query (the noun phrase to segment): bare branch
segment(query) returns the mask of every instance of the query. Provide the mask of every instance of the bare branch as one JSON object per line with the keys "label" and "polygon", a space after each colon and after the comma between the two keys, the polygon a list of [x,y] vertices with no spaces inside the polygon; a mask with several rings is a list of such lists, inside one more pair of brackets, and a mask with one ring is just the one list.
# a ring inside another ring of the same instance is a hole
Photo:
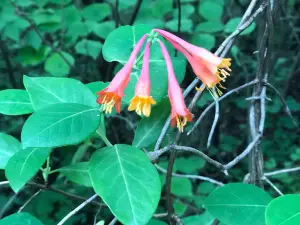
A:
{"label": "bare branch", "polygon": [[0,184],[0,186],[9,184],[9,181],[1,181]]}
{"label": "bare branch", "polygon": [[278,194],[282,196],[283,194],[275,185],[275,184],[270,181],[267,177],[263,177],[262,180],[265,180]]}
{"label": "bare branch", "polygon": [[107,225],[115,225],[117,222],[118,221],[117,218],[115,218]]}
{"label": "bare branch", "polygon": [[293,122],[295,126],[298,130],[299,132],[300,130],[300,126],[299,128],[297,121],[296,123],[296,119],[293,116],[285,100],[278,90],[271,84],[269,83],[265,84],[272,89],[270,90],[272,90],[277,94],[281,101],[284,107],[284,110],[285,112],[290,118]]}
{"label": "bare branch", "polygon": [[212,138],[215,131],[216,126],[218,122],[219,116],[219,100],[217,99],[215,99],[216,106],[215,109],[215,115],[211,130],[209,134],[208,140],[207,143],[207,148],[209,148],[211,144]]}
{"label": "bare branch", "polygon": [[300,171],[300,167],[296,167],[294,168],[290,168],[278,170],[272,172],[264,173],[264,175],[265,177],[270,176],[272,176],[284,173],[288,173],[293,172]]}
{"label": "bare branch", "polygon": [[43,189],[39,189],[36,193],[31,196],[19,209],[18,212],[20,212],[34,199],[42,190]]}
{"label": "bare branch", "polygon": [[[219,186],[223,186],[224,184],[221,182],[220,182],[208,177],[196,175],[186,175],[182,174],[172,173],[172,176],[184,178],[195,179],[207,181],[211,183],[219,185]],[[156,164],[155,163],[156,168],[160,171],[164,173],[168,173],[166,172],[168,171],[158,165]]]}
{"label": "bare branch", "polygon": [[99,196],[96,194],[94,195],[85,201],[73,210],[66,215],[57,225],[61,225],[65,223],[67,220],[73,216],[83,208],[91,202],[96,198]]}

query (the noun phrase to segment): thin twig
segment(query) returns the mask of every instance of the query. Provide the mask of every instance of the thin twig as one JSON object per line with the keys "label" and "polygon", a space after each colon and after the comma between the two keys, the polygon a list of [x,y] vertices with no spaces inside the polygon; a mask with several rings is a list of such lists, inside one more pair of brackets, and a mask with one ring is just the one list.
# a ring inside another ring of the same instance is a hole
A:
{"label": "thin twig", "polygon": [[264,176],[267,176],[265,177],[270,176],[278,175],[280,174],[293,172],[300,171],[300,167],[296,167],[294,168],[290,168],[278,170],[271,172],[264,173]]}
{"label": "thin twig", "polygon": [[94,195],[85,201],[73,210],[66,215],[57,225],[61,225],[65,223],[67,220],[73,216],[83,208],[91,202],[96,198],[97,198],[98,195],[96,194]]}
{"label": "thin twig", "polygon": [[[238,87],[234,89],[233,89],[220,97],[219,100],[220,101],[224,99],[234,93],[238,93],[241,90],[245,88],[258,83],[259,82],[256,78],[255,80],[249,82]],[[212,102],[202,113],[198,119],[195,123],[192,128],[187,134],[188,135],[189,135],[195,130],[202,120],[206,114],[216,103],[217,102]]]}
{"label": "thin twig", "polygon": [[22,211],[23,211],[24,208],[38,195],[42,190],[43,189],[39,189],[36,193],[31,196],[23,205],[19,208],[18,213]]}
{"label": "thin twig", "polygon": [[171,145],[169,145],[157,151],[149,152],[148,155],[151,161],[156,161],[160,155],[161,155],[166,152],[167,152],[171,149],[174,149],[178,151],[184,151],[191,152],[195,154],[196,154],[204,159],[209,163],[222,170],[224,170],[225,169],[223,165],[220,163],[212,159],[208,156],[202,152],[194,148],[185,146]]}
{"label": "thin twig", "polygon": [[20,192],[24,189],[24,185],[18,192],[14,193],[12,197],[10,197],[10,198],[2,208],[0,214],[0,219],[4,216],[5,212],[9,209],[11,205],[15,200]]}
{"label": "thin twig", "polygon": [[117,218],[115,218],[107,225],[115,225],[117,222],[118,221]]}
{"label": "thin twig", "polygon": [[[221,182],[220,182],[208,177],[196,175],[186,175],[184,174],[172,173],[172,176],[183,178],[187,178],[197,180],[202,180],[207,181],[211,183],[216,184],[220,186],[221,186],[225,185]],[[155,167],[160,171],[164,173],[167,173],[167,170],[163,168],[156,164],[155,163]]]}
{"label": "thin twig", "polygon": [[215,99],[216,106],[215,109],[215,115],[211,130],[209,134],[209,135],[207,143],[207,148],[209,148],[211,144],[212,138],[215,131],[215,129],[217,125],[219,117],[219,100],[217,99]]}
{"label": "thin twig", "polygon": [[131,25],[135,24],[134,23],[140,8],[142,3],[142,0],[137,0],[137,2],[135,6],[134,10],[128,24]]}
{"label": "thin twig", "polygon": [[1,181],[0,184],[0,186],[9,184],[9,181]]}
{"label": "thin twig", "polygon": [[269,83],[265,84],[272,89],[270,90],[272,90],[277,94],[281,101],[284,107],[284,110],[285,112],[290,118],[293,122],[295,126],[298,130],[299,132],[300,130],[300,126],[299,128],[297,121],[296,123],[296,119],[293,116],[285,100],[278,90],[271,84]]}
{"label": "thin twig", "polygon": [[225,170],[227,170],[233,167],[234,166],[249,154],[260,139],[262,136],[262,134],[260,134],[256,136],[253,140],[241,154],[236,157],[231,161],[224,166],[225,168]]}
{"label": "thin twig", "polygon": [[278,194],[282,196],[283,194],[275,185],[275,184],[270,181],[267,177],[263,177],[262,180],[265,180]]}

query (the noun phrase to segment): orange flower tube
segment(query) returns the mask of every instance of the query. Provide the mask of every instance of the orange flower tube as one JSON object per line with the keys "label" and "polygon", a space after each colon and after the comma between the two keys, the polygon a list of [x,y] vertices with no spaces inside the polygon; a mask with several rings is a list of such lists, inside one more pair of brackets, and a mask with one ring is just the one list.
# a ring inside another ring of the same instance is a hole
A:
{"label": "orange flower tube", "polygon": [[177,123],[177,127],[180,132],[183,132],[184,127],[187,123],[187,121],[191,122],[192,120],[192,115],[188,110],[186,106],[184,101],[184,97],[182,93],[182,91],[175,76],[171,59],[169,54],[164,44],[160,41],[158,41],[159,43],[165,60],[168,73],[168,95],[170,100],[171,106],[171,125],[174,127]]}

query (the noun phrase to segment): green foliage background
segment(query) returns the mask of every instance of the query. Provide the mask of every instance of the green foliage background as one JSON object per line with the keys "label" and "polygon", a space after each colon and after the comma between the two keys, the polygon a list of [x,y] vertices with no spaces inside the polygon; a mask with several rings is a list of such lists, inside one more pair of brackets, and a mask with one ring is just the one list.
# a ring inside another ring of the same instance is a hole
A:
{"label": "green foliage background", "polygon": [[[178,12],[174,0],[143,0],[133,24],[130,24],[137,2],[133,0],[118,0],[118,11],[116,11],[116,0],[92,0],[15,0],[16,8],[7,0],[1,0],[0,5],[0,114],[0,151],[7,148],[7,142],[12,155],[20,150],[21,130],[23,147],[45,147],[53,148],[51,155],[51,167],[58,170],[49,176],[48,184],[52,187],[87,198],[94,193],[90,179],[86,179],[87,163],[96,149],[105,146],[105,141],[90,135],[98,128],[98,135],[106,137],[113,144],[129,144],[151,152],[169,112],[169,103],[165,100],[166,76],[164,65],[157,62],[151,64],[152,83],[156,89],[152,92],[161,103],[152,111],[152,117],[143,119],[125,110],[119,116],[114,114],[106,116],[104,124],[103,115],[98,116],[95,92],[103,89],[122,65],[126,62],[132,46],[121,40],[132,40],[129,26],[110,33],[116,28],[125,25],[135,25],[137,29],[136,37],[151,31],[151,28],[160,28],[178,33]],[[299,77],[300,71],[300,21],[298,17],[300,6],[300,0],[287,0],[279,3],[272,45],[272,64],[270,69],[269,80],[281,93],[298,122],[300,115]],[[250,96],[252,89],[248,88],[224,100],[220,105],[220,119],[210,149],[205,148],[214,115],[213,110],[205,117],[198,129],[189,138],[181,138],[180,144],[200,149],[206,154],[222,163],[226,163],[239,154],[247,145],[249,137],[248,117],[249,103],[246,98]],[[214,51],[227,36],[235,30],[250,0],[181,0],[182,15],[180,36],[194,44]],[[286,114],[279,97],[269,90],[266,95],[271,99],[267,103],[265,129],[262,141],[265,172],[299,166],[300,156],[299,134],[290,119]],[[185,224],[211,224],[219,214],[207,215],[203,207],[206,197],[217,187],[209,182],[174,177],[172,181],[172,191],[175,201],[174,207],[178,215],[184,217]],[[261,37],[260,24],[256,22],[244,31],[236,40],[228,56],[233,59],[232,76],[227,80],[226,87],[230,90],[254,79],[257,66],[257,49]],[[29,120],[39,122],[51,112],[55,112],[57,116],[53,121],[63,118],[66,112],[84,112],[83,119],[96,118],[93,125],[87,127],[80,137],[83,143],[74,142],[73,135],[62,136],[49,143],[45,144],[42,137],[37,141],[30,138],[39,131],[23,125],[28,117],[27,113],[31,113],[39,109]],[[81,200],[70,198],[50,190],[44,190],[23,210],[33,215],[46,225],[56,224],[70,211],[80,204]],[[207,176],[223,182],[241,182],[248,171],[248,159],[244,160],[230,171],[230,176],[226,176],[197,156],[186,153],[179,153],[174,166],[174,172]],[[38,162],[26,172],[27,176],[14,177],[14,171],[18,166],[11,168],[12,176],[0,170],[0,180],[13,176],[16,182],[11,184],[12,188],[20,193],[16,196],[9,187],[0,186],[0,211],[15,196],[11,205],[6,210],[4,215],[9,215],[15,212],[39,189],[35,186],[24,185],[42,166]],[[69,225],[93,224],[95,215],[98,220],[110,221],[113,217],[109,209],[92,203],[78,213],[65,223]],[[271,177],[274,183],[284,194],[299,193],[300,187],[299,171]],[[192,82],[194,76],[180,54],[173,61],[176,73],[184,89]],[[193,112],[196,117],[214,100],[206,91]],[[124,103],[125,106],[130,99],[141,65],[137,66],[132,76]],[[46,148],[41,154],[39,148],[29,148],[25,150],[31,152],[44,163],[50,151]],[[157,46],[152,46],[151,59],[161,61],[162,57]],[[156,213],[166,212],[165,193],[164,190]],[[68,173],[76,162],[80,162],[81,175]],[[157,162],[162,168],[167,168],[168,158],[166,154]],[[19,113],[15,114],[6,101],[11,97]],[[41,86],[55,91],[59,98],[41,91]],[[43,172],[38,172],[34,179],[35,183],[43,183]],[[168,139],[174,139],[176,133],[171,131],[164,141],[164,146],[168,144]],[[23,162],[27,157],[20,154],[15,158],[16,162]],[[275,198],[277,194],[266,184],[265,189]],[[0,169],[5,168],[7,160],[0,158]],[[161,176],[162,188],[166,180],[162,172]],[[153,219],[149,224],[162,224]],[[62,82],[70,88],[62,89]],[[10,91],[5,89],[23,89],[18,91]],[[109,34],[115,37],[106,40]],[[155,132],[146,133],[150,128]],[[277,199],[284,203],[287,199]],[[192,123],[186,129],[191,129]],[[106,185],[100,182],[96,185]]]}

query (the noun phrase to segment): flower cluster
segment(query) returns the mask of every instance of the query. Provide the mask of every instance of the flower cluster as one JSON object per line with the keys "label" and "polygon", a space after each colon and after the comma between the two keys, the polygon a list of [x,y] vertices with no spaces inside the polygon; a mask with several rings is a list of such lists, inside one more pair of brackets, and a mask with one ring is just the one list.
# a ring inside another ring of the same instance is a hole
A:
{"label": "flower cluster", "polygon": [[[217,56],[205,49],[191,44],[171,33],[160,29],[154,29],[153,31],[158,33],[170,43],[173,47],[184,55],[188,61],[196,75],[213,95],[215,97],[222,95],[222,91],[219,89],[225,89],[221,84],[230,74],[231,58],[221,58]],[[113,106],[119,114],[121,110],[122,97],[124,96],[124,91],[130,79],[130,75],[136,59],[145,41],[149,35],[145,34],[138,42],[135,46],[127,62],[119,72],[115,76],[107,88],[97,93],[99,97],[98,96],[97,103],[102,104],[101,109],[107,113],[111,113]],[[192,115],[187,108],[184,101],[184,96],[176,78],[170,56],[163,42],[158,39],[157,40],[159,44],[165,61],[168,74],[168,95],[171,105],[171,125],[173,126],[177,125],[178,130],[182,132],[184,127],[187,123],[192,121]],[[151,97],[151,88],[149,66],[151,41],[148,40],[145,46],[143,58],[143,63],[141,73],[135,88],[135,94],[130,103],[128,109],[130,112],[135,110],[138,115],[150,116],[152,105],[156,104],[155,100]],[[204,91],[197,88],[198,91]]]}

